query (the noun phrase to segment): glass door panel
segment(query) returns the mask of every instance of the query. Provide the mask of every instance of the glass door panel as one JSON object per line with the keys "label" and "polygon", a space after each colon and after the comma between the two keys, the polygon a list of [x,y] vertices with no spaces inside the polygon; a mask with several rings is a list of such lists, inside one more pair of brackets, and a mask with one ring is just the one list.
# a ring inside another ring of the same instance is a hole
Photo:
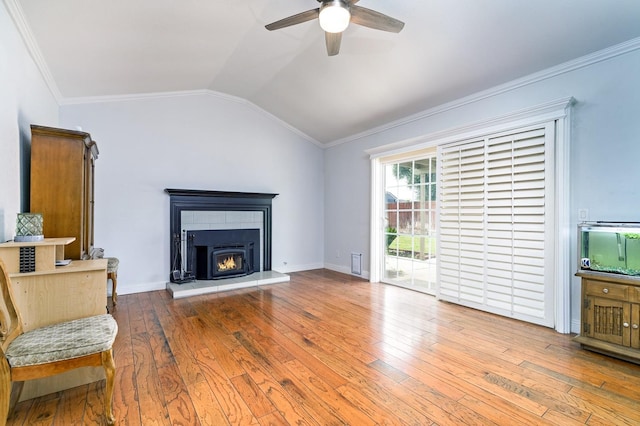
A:
{"label": "glass door panel", "polygon": [[383,281],[435,295],[436,261],[436,233],[435,224],[436,202],[436,158],[434,152],[433,156],[417,160],[385,164],[385,213],[386,222],[384,244],[384,262]]}

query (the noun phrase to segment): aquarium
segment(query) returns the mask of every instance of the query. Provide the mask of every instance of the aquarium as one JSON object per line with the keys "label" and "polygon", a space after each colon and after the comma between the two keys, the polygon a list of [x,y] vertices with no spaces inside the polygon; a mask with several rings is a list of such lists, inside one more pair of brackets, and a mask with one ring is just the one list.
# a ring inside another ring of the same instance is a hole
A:
{"label": "aquarium", "polygon": [[617,222],[586,222],[578,225],[578,245],[579,249],[578,260],[578,269],[583,271],[587,270],[614,273],[632,276],[640,276],[640,222],[629,223]]}

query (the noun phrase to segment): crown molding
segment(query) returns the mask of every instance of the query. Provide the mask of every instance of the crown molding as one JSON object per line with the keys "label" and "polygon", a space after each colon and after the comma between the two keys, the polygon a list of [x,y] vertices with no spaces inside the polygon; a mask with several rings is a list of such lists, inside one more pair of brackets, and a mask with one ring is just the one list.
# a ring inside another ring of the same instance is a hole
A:
{"label": "crown molding", "polygon": [[62,95],[45,61],[40,49],[26,20],[22,9],[17,0],[4,0],[4,3],[22,38],[32,58],[40,72],[48,88],[58,104],[61,102]]}
{"label": "crown molding", "polygon": [[64,98],[55,81],[36,41],[32,31],[26,20],[22,9],[17,0],[4,0],[5,5],[21,36],[32,58],[52,95],[59,106],[95,103],[130,101],[168,97],[204,95],[213,96],[225,100],[244,104],[266,116],[298,136],[320,148],[325,148],[320,142],[248,100],[231,95],[224,94],[207,89],[151,93],[104,96]]}
{"label": "crown molding", "polygon": [[319,148],[323,149],[327,146],[310,136],[283,120],[271,113],[260,107],[252,102],[245,100],[246,104],[259,111],[263,114],[283,127],[294,133],[309,142],[313,144]]}
{"label": "crown molding", "polygon": [[[190,90],[142,93],[135,93],[116,95],[84,96],[80,97],[69,97],[61,99],[59,103],[62,106],[99,103],[123,102],[132,101],[137,101],[151,99],[178,97],[183,97],[205,95],[211,94],[211,91],[204,89]],[[220,93],[214,92],[215,96],[232,102],[242,103],[243,99],[233,96]]]}
{"label": "crown molding", "polygon": [[507,92],[542,81],[623,55],[640,49],[640,38],[636,38],[558,65],[547,69],[509,82],[423,111],[351,136],[334,141],[323,146],[327,148],[354,141],[377,134],[420,120],[433,116]]}
{"label": "crown molding", "polygon": [[239,97],[207,89],[193,90],[145,93],[135,94],[113,95],[87,97],[64,98],[59,101],[60,106],[86,104],[134,101],[164,98],[172,98],[184,96],[209,96],[245,105],[263,115],[295,134],[320,148],[325,146],[315,139],[274,115],[246,99]]}
{"label": "crown molding", "polygon": [[564,97],[495,117],[470,123],[466,125],[448,129],[417,137],[412,138],[365,150],[371,159],[406,153],[410,151],[432,147],[455,141],[462,141],[496,132],[500,132],[543,123],[561,118],[567,115],[570,108],[577,103],[576,99],[572,97]]}

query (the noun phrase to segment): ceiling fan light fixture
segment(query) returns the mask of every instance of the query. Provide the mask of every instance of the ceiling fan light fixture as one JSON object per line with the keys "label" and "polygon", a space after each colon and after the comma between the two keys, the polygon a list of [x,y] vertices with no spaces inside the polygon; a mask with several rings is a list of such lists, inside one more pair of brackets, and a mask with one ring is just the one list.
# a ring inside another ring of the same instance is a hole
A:
{"label": "ceiling fan light fixture", "polygon": [[349,24],[351,16],[348,6],[343,0],[331,0],[329,1],[323,1],[319,14],[319,22],[322,29],[327,32],[332,33],[339,33],[345,30]]}

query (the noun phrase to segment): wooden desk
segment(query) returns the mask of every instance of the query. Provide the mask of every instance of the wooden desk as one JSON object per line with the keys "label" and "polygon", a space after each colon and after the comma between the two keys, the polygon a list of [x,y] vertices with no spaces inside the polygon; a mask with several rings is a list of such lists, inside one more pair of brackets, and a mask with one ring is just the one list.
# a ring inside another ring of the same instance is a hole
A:
{"label": "wooden desk", "polygon": [[64,259],[64,246],[74,241],[75,237],[68,237],[66,238],[46,238],[43,240],[35,242],[8,242],[0,244],[0,257],[5,263],[8,273],[16,273],[20,272],[19,260],[20,256],[20,248],[25,247],[34,247],[36,260],[35,270],[40,272],[56,270],[55,261]]}
{"label": "wooden desk", "polygon": [[[56,238],[34,243],[8,243],[0,244],[0,256],[7,266],[17,307],[21,314],[25,331],[60,322],[106,313],[106,277],[107,259],[85,260],[74,260],[66,266],[55,266],[55,260],[64,259],[64,246],[74,238]],[[25,382],[21,400],[33,398],[99,380],[104,378],[103,368],[90,368],[79,369],[47,378]],[[19,247],[36,246],[36,271],[25,273],[19,272]]]}

